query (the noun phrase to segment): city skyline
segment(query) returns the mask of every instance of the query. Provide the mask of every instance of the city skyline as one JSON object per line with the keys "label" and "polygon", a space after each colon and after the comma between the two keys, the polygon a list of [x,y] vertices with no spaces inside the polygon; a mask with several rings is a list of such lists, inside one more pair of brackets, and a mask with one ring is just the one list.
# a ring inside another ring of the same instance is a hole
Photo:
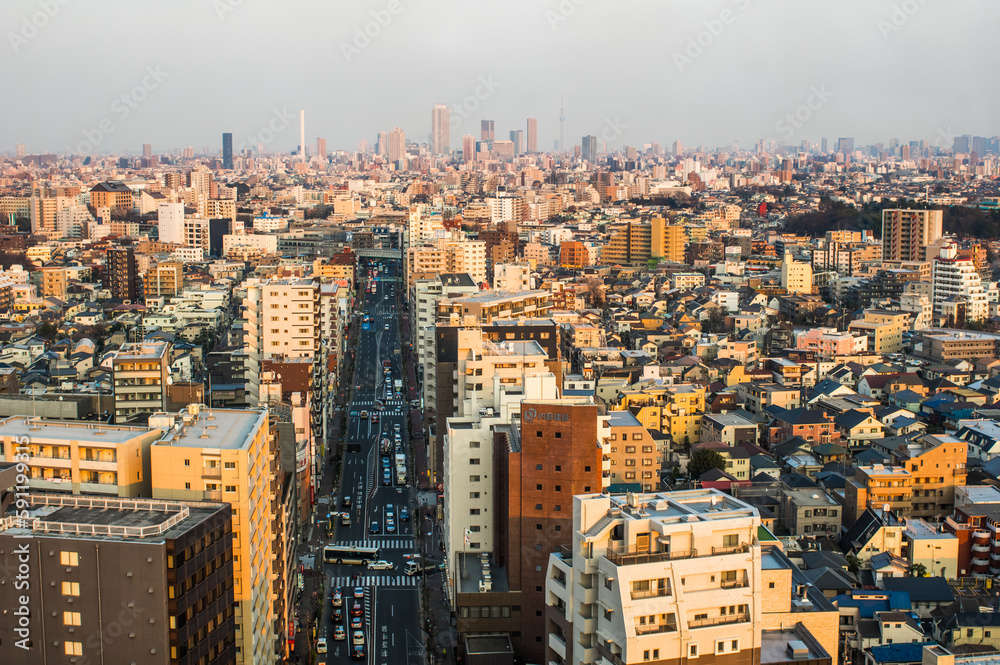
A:
{"label": "city skyline", "polygon": [[[879,6],[854,2],[831,14],[815,7],[765,7],[742,0],[713,4],[685,2],[647,9],[648,19],[637,23],[617,8],[571,2],[536,5],[517,0],[486,22],[475,8],[443,1],[432,11],[410,12],[403,0],[370,7],[331,8],[311,2],[311,19],[301,28],[298,14],[275,7],[221,0],[215,3],[185,2],[168,14],[114,2],[124,15],[149,27],[143,33],[106,46],[88,39],[95,18],[68,4],[39,19],[37,3],[18,1],[7,5],[10,53],[0,69],[14,88],[35,89],[39,98],[30,105],[8,105],[0,116],[13,129],[5,152],[22,142],[30,153],[78,151],[76,146],[93,144],[92,152],[139,153],[146,142],[158,153],[190,146],[217,148],[220,132],[234,133],[234,147],[256,147],[247,139],[264,135],[267,152],[291,152],[297,145],[293,119],[283,124],[280,116],[304,109],[310,114],[309,145],[320,135],[336,150],[347,149],[397,125],[415,142],[430,144],[429,109],[441,101],[450,108],[451,135],[477,134],[480,119],[493,119],[501,136],[538,117],[538,150],[549,151],[558,138],[561,97],[565,95],[567,147],[589,133],[599,137],[609,122],[617,127],[608,148],[678,140],[689,146],[749,145],[762,138],[791,144],[854,135],[859,143],[939,139],[942,133],[991,135],[993,94],[976,76],[998,60],[988,48],[987,27],[1000,8],[982,3],[949,7],[926,4]],[[288,44],[288,58],[319,63],[337,83],[337,92],[297,76],[268,49],[247,49],[247,41],[270,38],[294,23],[302,38]],[[579,54],[580,39],[618,27],[629,29],[636,56],[650,64],[642,69]],[[86,63],[47,57],[58,49],[86,48],[96,58],[116,61],[116,48],[138,54],[94,78]],[[982,66],[952,69],[926,87],[927,75],[944,70],[940,54],[954,47]],[[530,59],[484,43],[506,44],[512,29],[541,50]],[[196,56],[176,52],[170,34],[183,26],[203,47]],[[63,82],[56,97],[32,84],[58,73]],[[595,81],[612,80],[629,95],[599,94]],[[945,22],[969,26],[961,38],[934,31]],[[434,67],[448,73],[429,84],[412,70]],[[339,90],[367,90],[362,103],[343,103]],[[214,62],[226,76],[205,76],[204,62]],[[908,113],[867,113],[870,108],[907,108]],[[471,21],[480,23],[475,31],[455,30]],[[823,32],[807,29],[822,22]],[[377,74],[380,86],[367,85]]]}

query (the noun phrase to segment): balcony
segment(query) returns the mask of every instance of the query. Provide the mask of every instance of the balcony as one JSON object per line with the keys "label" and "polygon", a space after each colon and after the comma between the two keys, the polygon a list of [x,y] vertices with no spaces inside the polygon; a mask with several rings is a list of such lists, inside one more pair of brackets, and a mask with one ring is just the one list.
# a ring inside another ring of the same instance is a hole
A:
{"label": "balcony", "polygon": [[566,655],[566,643],[564,637],[554,633],[549,633],[549,645],[561,658],[565,659]]}
{"label": "balcony", "polygon": [[672,591],[669,585],[665,587],[645,590],[633,590],[631,593],[631,600],[638,600],[654,598],[668,597],[672,595]]}
{"label": "balcony", "polygon": [[642,626],[635,626],[635,632],[637,636],[652,634],[671,632],[677,632],[677,624],[673,623],[668,623],[666,624],[658,624]]}
{"label": "balcony", "polygon": [[605,556],[610,562],[616,565],[627,565],[653,563],[674,560],[694,558],[698,556],[697,550],[681,551],[669,551],[650,553],[639,553],[617,552],[610,549],[606,552]]}
{"label": "balcony", "polygon": [[749,578],[745,576],[741,578],[733,580],[723,580],[720,584],[720,589],[725,589],[744,588],[749,586]]}
{"label": "balcony", "polygon": [[712,553],[713,556],[729,554],[744,553],[749,552],[749,544],[744,543],[736,546],[720,547],[712,546]]}
{"label": "balcony", "polygon": [[982,544],[974,543],[972,546],[972,551],[978,553],[986,553],[990,552],[990,545],[986,544]]}
{"label": "balcony", "polygon": [[750,622],[750,616],[747,612],[743,614],[736,614],[711,618],[692,620],[688,621],[688,628],[691,629],[738,623]]}

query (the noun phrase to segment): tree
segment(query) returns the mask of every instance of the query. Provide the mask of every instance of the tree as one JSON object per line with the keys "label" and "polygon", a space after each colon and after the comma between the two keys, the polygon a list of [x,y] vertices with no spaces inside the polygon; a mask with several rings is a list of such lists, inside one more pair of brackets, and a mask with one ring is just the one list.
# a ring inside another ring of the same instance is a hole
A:
{"label": "tree", "polygon": [[860,561],[857,556],[853,555],[849,555],[846,557],[848,564],[848,568],[849,572],[858,572],[860,569]]}
{"label": "tree", "polygon": [[712,469],[719,469],[724,471],[726,467],[726,462],[724,457],[719,453],[713,450],[701,449],[693,452],[688,466],[688,470],[691,477],[695,479],[699,478],[706,472]]}
{"label": "tree", "polygon": [[911,576],[916,577],[923,577],[927,575],[926,565],[917,563],[911,566],[910,572]]}

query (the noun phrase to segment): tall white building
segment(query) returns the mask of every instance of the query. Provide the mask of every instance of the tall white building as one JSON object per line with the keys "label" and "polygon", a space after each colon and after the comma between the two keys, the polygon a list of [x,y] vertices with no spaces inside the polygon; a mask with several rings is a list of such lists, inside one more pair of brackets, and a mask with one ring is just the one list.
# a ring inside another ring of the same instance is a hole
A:
{"label": "tall white building", "polygon": [[572,550],[550,554],[546,586],[548,645],[546,661],[627,665],[643,663],[769,663],[810,658],[838,658],[839,612],[818,590],[812,588],[764,528],[756,508],[714,489],[675,492],[619,495],[591,494],[574,496]]}
{"label": "tall white building", "polygon": [[502,291],[508,291],[514,293],[531,290],[531,282],[530,265],[525,263],[501,264],[499,263],[494,265],[493,288]]}
{"label": "tall white building", "polygon": [[433,107],[432,112],[432,153],[440,155],[448,154],[450,151],[450,112],[447,106],[443,104],[438,104]]}
{"label": "tall white building", "polygon": [[988,315],[988,301],[986,292],[971,257],[959,257],[957,245],[950,244],[941,248],[939,255],[932,260],[932,297],[935,317],[946,319],[951,315],[956,323],[962,318],[966,321],[980,321]]}
{"label": "tall white building", "polygon": [[184,244],[185,240],[184,215],[184,203],[160,203],[157,210],[158,216],[159,241],[173,243],[180,245]]}

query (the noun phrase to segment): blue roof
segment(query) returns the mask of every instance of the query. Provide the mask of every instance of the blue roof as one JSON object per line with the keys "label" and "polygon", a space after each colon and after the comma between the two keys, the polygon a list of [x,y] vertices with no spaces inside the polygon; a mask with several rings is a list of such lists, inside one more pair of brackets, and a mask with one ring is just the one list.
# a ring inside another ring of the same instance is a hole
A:
{"label": "blue roof", "polygon": [[848,593],[835,596],[832,601],[839,607],[853,607],[858,608],[860,618],[874,618],[874,612],[891,611],[899,611],[908,612],[912,609],[908,592],[885,592],[886,598],[874,599],[857,599]]}
{"label": "blue roof", "polygon": [[895,664],[908,663],[922,663],[922,650],[924,646],[937,646],[936,642],[931,641],[929,642],[907,643],[897,643],[870,647],[870,652],[873,660],[877,663]]}

